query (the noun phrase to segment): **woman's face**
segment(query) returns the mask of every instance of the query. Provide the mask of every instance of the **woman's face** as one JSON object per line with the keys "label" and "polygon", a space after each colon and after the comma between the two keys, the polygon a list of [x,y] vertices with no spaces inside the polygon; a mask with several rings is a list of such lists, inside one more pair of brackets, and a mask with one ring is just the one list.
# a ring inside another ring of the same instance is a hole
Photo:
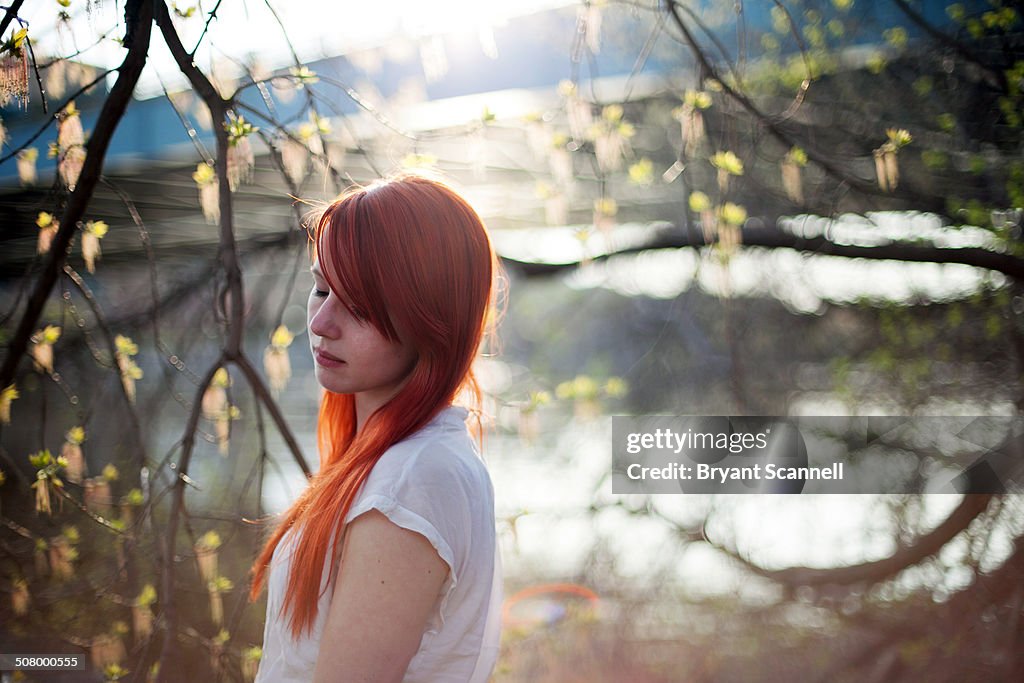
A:
{"label": "woman's face", "polygon": [[415,351],[408,343],[388,341],[370,322],[351,314],[336,292],[331,291],[317,261],[311,266],[314,282],[307,306],[307,320],[311,349],[315,363],[315,372],[319,384],[329,391],[356,395],[357,409],[365,409],[364,417],[394,396],[418,359]]}

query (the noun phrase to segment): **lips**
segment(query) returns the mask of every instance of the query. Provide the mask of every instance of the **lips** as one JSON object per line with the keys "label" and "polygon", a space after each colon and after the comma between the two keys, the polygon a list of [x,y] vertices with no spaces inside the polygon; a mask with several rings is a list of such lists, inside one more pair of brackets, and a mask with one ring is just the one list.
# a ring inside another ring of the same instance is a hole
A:
{"label": "lips", "polygon": [[315,350],[314,355],[316,362],[322,366],[327,367],[336,367],[344,364],[344,361],[328,353],[322,349],[319,348]]}

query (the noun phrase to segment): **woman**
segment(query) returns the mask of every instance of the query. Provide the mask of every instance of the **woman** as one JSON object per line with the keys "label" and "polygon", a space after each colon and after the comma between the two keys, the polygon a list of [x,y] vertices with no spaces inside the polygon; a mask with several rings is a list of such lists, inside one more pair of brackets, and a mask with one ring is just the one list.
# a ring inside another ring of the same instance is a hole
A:
{"label": "woman", "polygon": [[487,681],[497,656],[501,598],[501,566],[495,536],[493,490],[485,467],[466,428],[467,409],[451,405],[457,397],[469,397],[479,410],[480,393],[471,368],[494,308],[498,265],[481,219],[459,195],[439,182],[416,176],[403,176],[349,191],[327,208],[317,225],[307,321],[317,380],[324,389],[317,426],[321,469],[284,517],[253,566],[252,600],[268,585],[267,620],[258,683],[381,681],[474,683]]}

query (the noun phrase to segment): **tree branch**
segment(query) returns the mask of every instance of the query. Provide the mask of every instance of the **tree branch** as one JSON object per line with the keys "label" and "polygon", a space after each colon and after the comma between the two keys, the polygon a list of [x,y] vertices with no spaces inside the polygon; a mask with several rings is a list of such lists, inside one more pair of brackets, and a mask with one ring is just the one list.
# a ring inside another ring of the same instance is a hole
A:
{"label": "tree branch", "polygon": [[241,369],[246,376],[255,395],[267,408],[279,431],[292,453],[294,459],[308,479],[313,474],[304,457],[296,439],[283,416],[277,403],[273,399],[265,384],[247,356],[243,355],[233,359],[235,363]]}
{"label": "tree branch", "polygon": [[19,146],[7,154],[0,157],[0,164],[9,160],[25,149],[30,145],[52,126],[57,119],[57,115],[64,111],[70,103],[79,96],[91,88],[102,80],[114,70],[106,70],[91,81],[78,89],[75,93],[65,99],[64,103],[58,108],[34,134],[27,139]]}
{"label": "tree branch", "polygon": [[[741,231],[741,245],[749,247],[786,248],[810,254],[881,260],[961,264],[1000,272],[1015,280],[1024,281],[1024,260],[1012,255],[975,247],[955,248],[942,248],[930,245],[924,246],[892,242],[874,246],[842,245],[821,237],[801,237],[778,229],[746,228]],[[699,234],[688,234],[682,229],[674,227],[657,232],[649,241],[592,258],[596,261],[603,260],[615,255],[635,253],[655,249],[698,248],[711,245]],[[562,273],[578,266],[578,261],[558,263],[540,263],[523,261],[503,256],[505,266],[527,277],[537,277]]]}
{"label": "tree branch", "polygon": [[138,16],[128,54],[119,69],[118,79],[102,107],[93,133],[86,147],[86,156],[78,183],[72,193],[49,252],[49,257],[30,297],[0,369],[0,387],[12,384],[18,364],[25,353],[29,339],[38,322],[44,306],[60,273],[75,231],[84,214],[99,180],[109,144],[126,108],[146,61],[151,35],[151,3],[144,0],[129,0],[125,12],[136,11]]}
{"label": "tree branch", "polygon": [[5,15],[0,21],[0,39],[2,39],[3,34],[11,23],[16,17],[19,10],[23,4],[24,0],[15,0],[7,8]]}
{"label": "tree branch", "polygon": [[856,584],[872,585],[895,576],[901,571],[937,553],[957,535],[966,529],[970,523],[984,512],[993,498],[993,494],[969,494],[964,496],[957,508],[935,529],[921,536],[911,545],[899,549],[889,556],[879,560],[855,565],[827,569],[804,567],[791,567],[779,570],[766,569],[741,556],[736,552],[709,541],[711,545],[755,574],[792,588],[800,586],[850,586]]}
{"label": "tree branch", "polygon": [[184,507],[184,488],[192,455],[194,451],[195,435],[201,413],[202,398],[218,369],[223,365],[224,357],[222,356],[210,366],[197,387],[192,409],[188,418],[182,443],[182,455],[177,468],[167,526],[164,532],[164,545],[162,563],[161,590],[160,594],[165,624],[164,644],[161,653],[158,683],[168,683],[176,677],[175,664],[180,662],[180,649],[178,643],[178,615],[174,585],[176,542],[179,521]]}
{"label": "tree branch", "polygon": [[873,183],[862,178],[845,173],[826,156],[805,143],[801,144],[779,126],[780,119],[770,117],[759,109],[750,98],[724,81],[715,67],[710,61],[680,15],[678,0],[668,0],[667,8],[704,72],[719,83],[724,91],[771,133],[778,140],[788,148],[800,145],[805,151],[807,157],[833,177],[847,184],[852,188],[867,195],[876,196],[885,194]]}
{"label": "tree branch", "polygon": [[1009,88],[1006,76],[1003,72],[992,68],[971,51],[964,43],[953,38],[938,30],[904,0],[893,0],[894,4],[914,23],[924,30],[927,34],[940,43],[953,50],[962,57],[981,69],[987,75],[994,80],[1001,92],[1006,93]]}
{"label": "tree branch", "polygon": [[216,4],[212,10],[209,13],[202,32],[190,54],[193,57],[198,50],[204,38],[208,31],[212,21],[218,18],[217,13],[222,2],[222,0],[217,0]]}

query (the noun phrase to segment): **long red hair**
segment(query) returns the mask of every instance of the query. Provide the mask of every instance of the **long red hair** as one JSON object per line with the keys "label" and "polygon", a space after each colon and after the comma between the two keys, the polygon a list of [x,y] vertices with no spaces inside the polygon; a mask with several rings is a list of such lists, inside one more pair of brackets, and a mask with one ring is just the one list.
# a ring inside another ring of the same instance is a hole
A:
{"label": "long red hair", "polygon": [[[481,395],[471,368],[495,309],[500,268],[481,219],[468,203],[444,183],[418,176],[402,175],[364,187],[351,188],[324,210],[312,237],[320,267],[332,291],[346,293],[348,305],[362,310],[372,325],[387,339],[396,340],[398,328],[419,356],[400,392],[366,419],[357,435],[354,395],[323,392],[317,429],[320,469],[269,538],[252,567],[251,601],[259,597],[275,550],[286,532],[295,529],[297,536],[283,609],[288,614],[290,631],[296,639],[311,629],[317,615],[324,561],[341,536],[344,519],[361,486],[382,454],[391,446],[420,429],[462,393],[479,409]],[[329,581],[337,569],[332,561]]]}

